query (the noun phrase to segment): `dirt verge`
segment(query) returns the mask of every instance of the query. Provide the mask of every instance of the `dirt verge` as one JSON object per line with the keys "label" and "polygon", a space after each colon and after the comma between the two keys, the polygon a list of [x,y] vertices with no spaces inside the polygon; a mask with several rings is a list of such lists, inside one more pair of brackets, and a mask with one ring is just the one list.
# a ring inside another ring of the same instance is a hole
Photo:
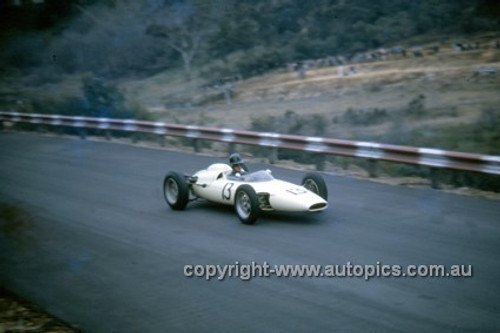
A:
{"label": "dirt verge", "polygon": [[0,333],[15,332],[32,332],[55,333],[73,333],[80,332],[79,330],[57,319],[44,311],[40,308],[18,297],[0,286]]}

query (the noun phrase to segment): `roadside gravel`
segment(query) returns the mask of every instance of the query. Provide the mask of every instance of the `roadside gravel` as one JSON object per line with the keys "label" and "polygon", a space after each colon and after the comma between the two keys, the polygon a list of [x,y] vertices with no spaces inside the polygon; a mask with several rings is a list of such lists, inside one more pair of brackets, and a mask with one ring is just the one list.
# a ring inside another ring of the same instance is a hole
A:
{"label": "roadside gravel", "polygon": [[80,332],[75,328],[71,327],[67,324],[50,315],[38,307],[20,298],[1,287],[0,288],[0,333],[15,332],[27,332],[60,333],[73,333]]}

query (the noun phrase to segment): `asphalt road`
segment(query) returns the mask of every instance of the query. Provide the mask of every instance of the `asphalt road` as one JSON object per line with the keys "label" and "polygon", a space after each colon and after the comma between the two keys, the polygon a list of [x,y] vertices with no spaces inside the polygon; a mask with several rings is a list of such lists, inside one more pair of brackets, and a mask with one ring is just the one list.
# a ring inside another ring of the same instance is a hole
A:
{"label": "asphalt road", "polygon": [[[88,332],[408,332],[496,332],[500,326],[500,270],[498,258],[500,251],[500,206],[498,201],[448,194],[429,189],[412,189],[325,174],[331,205],[327,211],[315,214],[267,214],[252,227],[241,224],[232,210],[203,202],[193,202],[184,212],[171,211],[164,201],[161,188],[163,178],[168,169],[190,173],[222,159],[108,143],[2,132],[0,136],[0,198],[3,220],[0,232],[0,284],[41,306],[56,316]],[[252,262],[273,264],[392,264],[396,265],[453,264],[473,265],[473,276],[466,278],[353,278],[254,278],[249,281],[233,278],[222,280],[184,277],[183,268],[189,264],[248,264]],[[303,173],[270,166],[275,177],[300,182]],[[253,170],[262,166],[249,164]]]}

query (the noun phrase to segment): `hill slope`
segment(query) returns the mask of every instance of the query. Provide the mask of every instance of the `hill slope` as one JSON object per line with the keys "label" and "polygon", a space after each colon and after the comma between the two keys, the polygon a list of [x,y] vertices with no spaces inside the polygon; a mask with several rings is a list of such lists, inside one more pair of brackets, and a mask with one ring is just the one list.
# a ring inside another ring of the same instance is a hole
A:
{"label": "hill slope", "polygon": [[[228,104],[224,94],[225,86],[200,88],[202,81],[185,82],[180,75],[165,73],[140,81],[124,82],[121,86],[129,98],[144,104],[162,120],[199,125],[248,129],[260,119],[268,119],[272,115],[277,124],[270,124],[269,130],[290,131],[282,126],[282,119],[286,113],[299,117],[319,116],[323,124],[320,133],[294,133],[364,140],[373,139],[392,143],[419,144],[419,142],[403,142],[390,133],[403,122],[405,133],[420,129],[437,131],[459,125],[475,124],[485,113],[497,111],[500,104],[500,49],[494,47],[494,43],[500,36],[495,33],[476,37],[470,41],[478,44],[474,49],[458,51],[452,44],[459,38],[429,43],[422,46],[423,56],[387,56],[382,60],[360,63],[343,64],[344,77],[339,75],[340,65],[309,69],[302,79],[296,71],[282,70],[246,80],[231,82],[232,98]],[[461,147],[466,150],[477,150],[464,142]],[[348,73],[350,65],[354,67],[356,73],[352,75]],[[438,52],[432,51],[436,45],[440,48]]]}

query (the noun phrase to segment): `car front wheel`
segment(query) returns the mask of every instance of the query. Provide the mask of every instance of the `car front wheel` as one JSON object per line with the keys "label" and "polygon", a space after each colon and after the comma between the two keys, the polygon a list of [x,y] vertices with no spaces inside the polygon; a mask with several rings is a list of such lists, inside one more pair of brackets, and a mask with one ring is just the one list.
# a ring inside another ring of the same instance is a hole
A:
{"label": "car front wheel", "polygon": [[241,185],[237,190],[235,196],[235,210],[240,220],[244,224],[253,224],[260,215],[260,209],[258,196],[255,191],[251,186],[247,185]]}
{"label": "car front wheel", "polygon": [[321,197],[326,201],[328,200],[328,193],[326,184],[323,177],[320,175],[316,173],[308,173],[303,177],[302,182],[302,186],[308,190],[320,196]]}
{"label": "car front wheel", "polygon": [[163,187],[164,196],[167,203],[172,209],[177,210],[183,210],[186,206],[189,200],[189,187],[186,180],[183,175],[176,172],[169,172],[165,177]]}

